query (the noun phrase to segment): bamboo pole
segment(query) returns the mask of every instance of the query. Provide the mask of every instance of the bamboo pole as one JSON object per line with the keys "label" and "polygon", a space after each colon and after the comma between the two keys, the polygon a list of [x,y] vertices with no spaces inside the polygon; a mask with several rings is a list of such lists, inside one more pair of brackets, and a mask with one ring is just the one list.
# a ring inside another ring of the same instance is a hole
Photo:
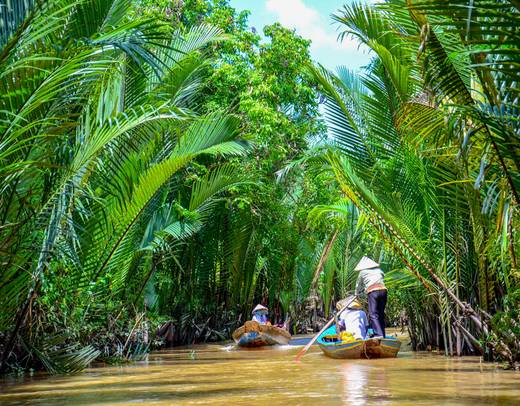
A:
{"label": "bamboo pole", "polygon": [[305,355],[308,350],[317,339],[332,323],[344,310],[346,310],[348,305],[350,305],[350,302],[345,306],[334,316],[328,321],[325,325],[309,342],[297,355],[295,359],[297,361],[298,361]]}

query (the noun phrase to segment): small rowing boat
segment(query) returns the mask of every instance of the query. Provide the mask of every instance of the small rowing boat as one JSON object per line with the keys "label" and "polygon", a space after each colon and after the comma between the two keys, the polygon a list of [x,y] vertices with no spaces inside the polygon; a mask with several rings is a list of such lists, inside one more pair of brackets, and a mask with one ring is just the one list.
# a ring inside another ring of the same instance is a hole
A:
{"label": "small rowing boat", "polygon": [[290,333],[286,330],[275,326],[261,324],[252,320],[245,323],[245,324],[234,331],[232,337],[237,345],[243,347],[256,347],[272,345],[287,345],[291,337]]}
{"label": "small rowing boat", "polygon": [[335,324],[321,334],[317,341],[321,350],[328,356],[332,358],[351,359],[356,359],[365,358],[369,359],[376,358],[395,358],[401,347],[401,343],[396,337],[374,338],[362,340],[341,341],[336,333]]}

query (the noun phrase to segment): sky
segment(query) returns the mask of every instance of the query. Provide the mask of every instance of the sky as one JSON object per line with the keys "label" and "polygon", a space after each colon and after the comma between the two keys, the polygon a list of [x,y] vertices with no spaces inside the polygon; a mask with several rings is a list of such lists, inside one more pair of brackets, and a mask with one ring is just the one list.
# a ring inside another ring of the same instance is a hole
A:
{"label": "sky", "polygon": [[369,56],[364,48],[359,48],[358,44],[352,40],[346,38],[342,43],[338,41],[338,24],[332,21],[331,14],[341,8],[348,0],[230,0],[231,6],[238,10],[250,10],[249,24],[260,32],[264,26],[278,21],[284,26],[295,30],[301,36],[312,41],[311,48],[311,55],[315,61],[334,71],[339,66],[344,66],[355,70],[369,63]]}

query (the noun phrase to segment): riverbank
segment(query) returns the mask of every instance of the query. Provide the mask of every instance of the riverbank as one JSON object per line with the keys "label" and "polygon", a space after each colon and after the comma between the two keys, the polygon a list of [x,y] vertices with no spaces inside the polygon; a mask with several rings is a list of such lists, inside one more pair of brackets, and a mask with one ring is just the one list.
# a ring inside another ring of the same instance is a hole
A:
{"label": "riverbank", "polygon": [[517,404],[520,394],[520,373],[501,370],[491,363],[481,363],[478,357],[450,358],[430,353],[416,353],[403,348],[397,359],[363,360],[333,360],[324,356],[316,346],[298,363],[293,360],[300,347],[290,346],[263,348],[255,350],[236,350],[230,345],[209,344],[178,348],[151,353],[146,360],[121,366],[107,366],[91,368],[80,374],[69,376],[51,376],[39,374],[21,379],[3,379],[0,391],[0,404],[7,406],[40,404],[51,405],[125,405],[134,403],[165,405],[207,405],[250,404],[254,402],[267,402],[271,405],[284,404],[314,405],[319,404],[377,405],[438,405]]}

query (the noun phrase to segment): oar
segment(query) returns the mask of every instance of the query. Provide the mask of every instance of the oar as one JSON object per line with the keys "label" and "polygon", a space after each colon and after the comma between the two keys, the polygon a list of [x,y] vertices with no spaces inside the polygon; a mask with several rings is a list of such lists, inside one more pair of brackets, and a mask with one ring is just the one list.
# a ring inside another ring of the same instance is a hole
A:
{"label": "oar", "polygon": [[297,361],[299,361],[305,354],[312,345],[323,332],[331,325],[335,318],[341,314],[347,307],[347,306],[351,304],[349,302],[346,306],[341,309],[337,315],[332,318],[311,340],[297,355],[295,359]]}

